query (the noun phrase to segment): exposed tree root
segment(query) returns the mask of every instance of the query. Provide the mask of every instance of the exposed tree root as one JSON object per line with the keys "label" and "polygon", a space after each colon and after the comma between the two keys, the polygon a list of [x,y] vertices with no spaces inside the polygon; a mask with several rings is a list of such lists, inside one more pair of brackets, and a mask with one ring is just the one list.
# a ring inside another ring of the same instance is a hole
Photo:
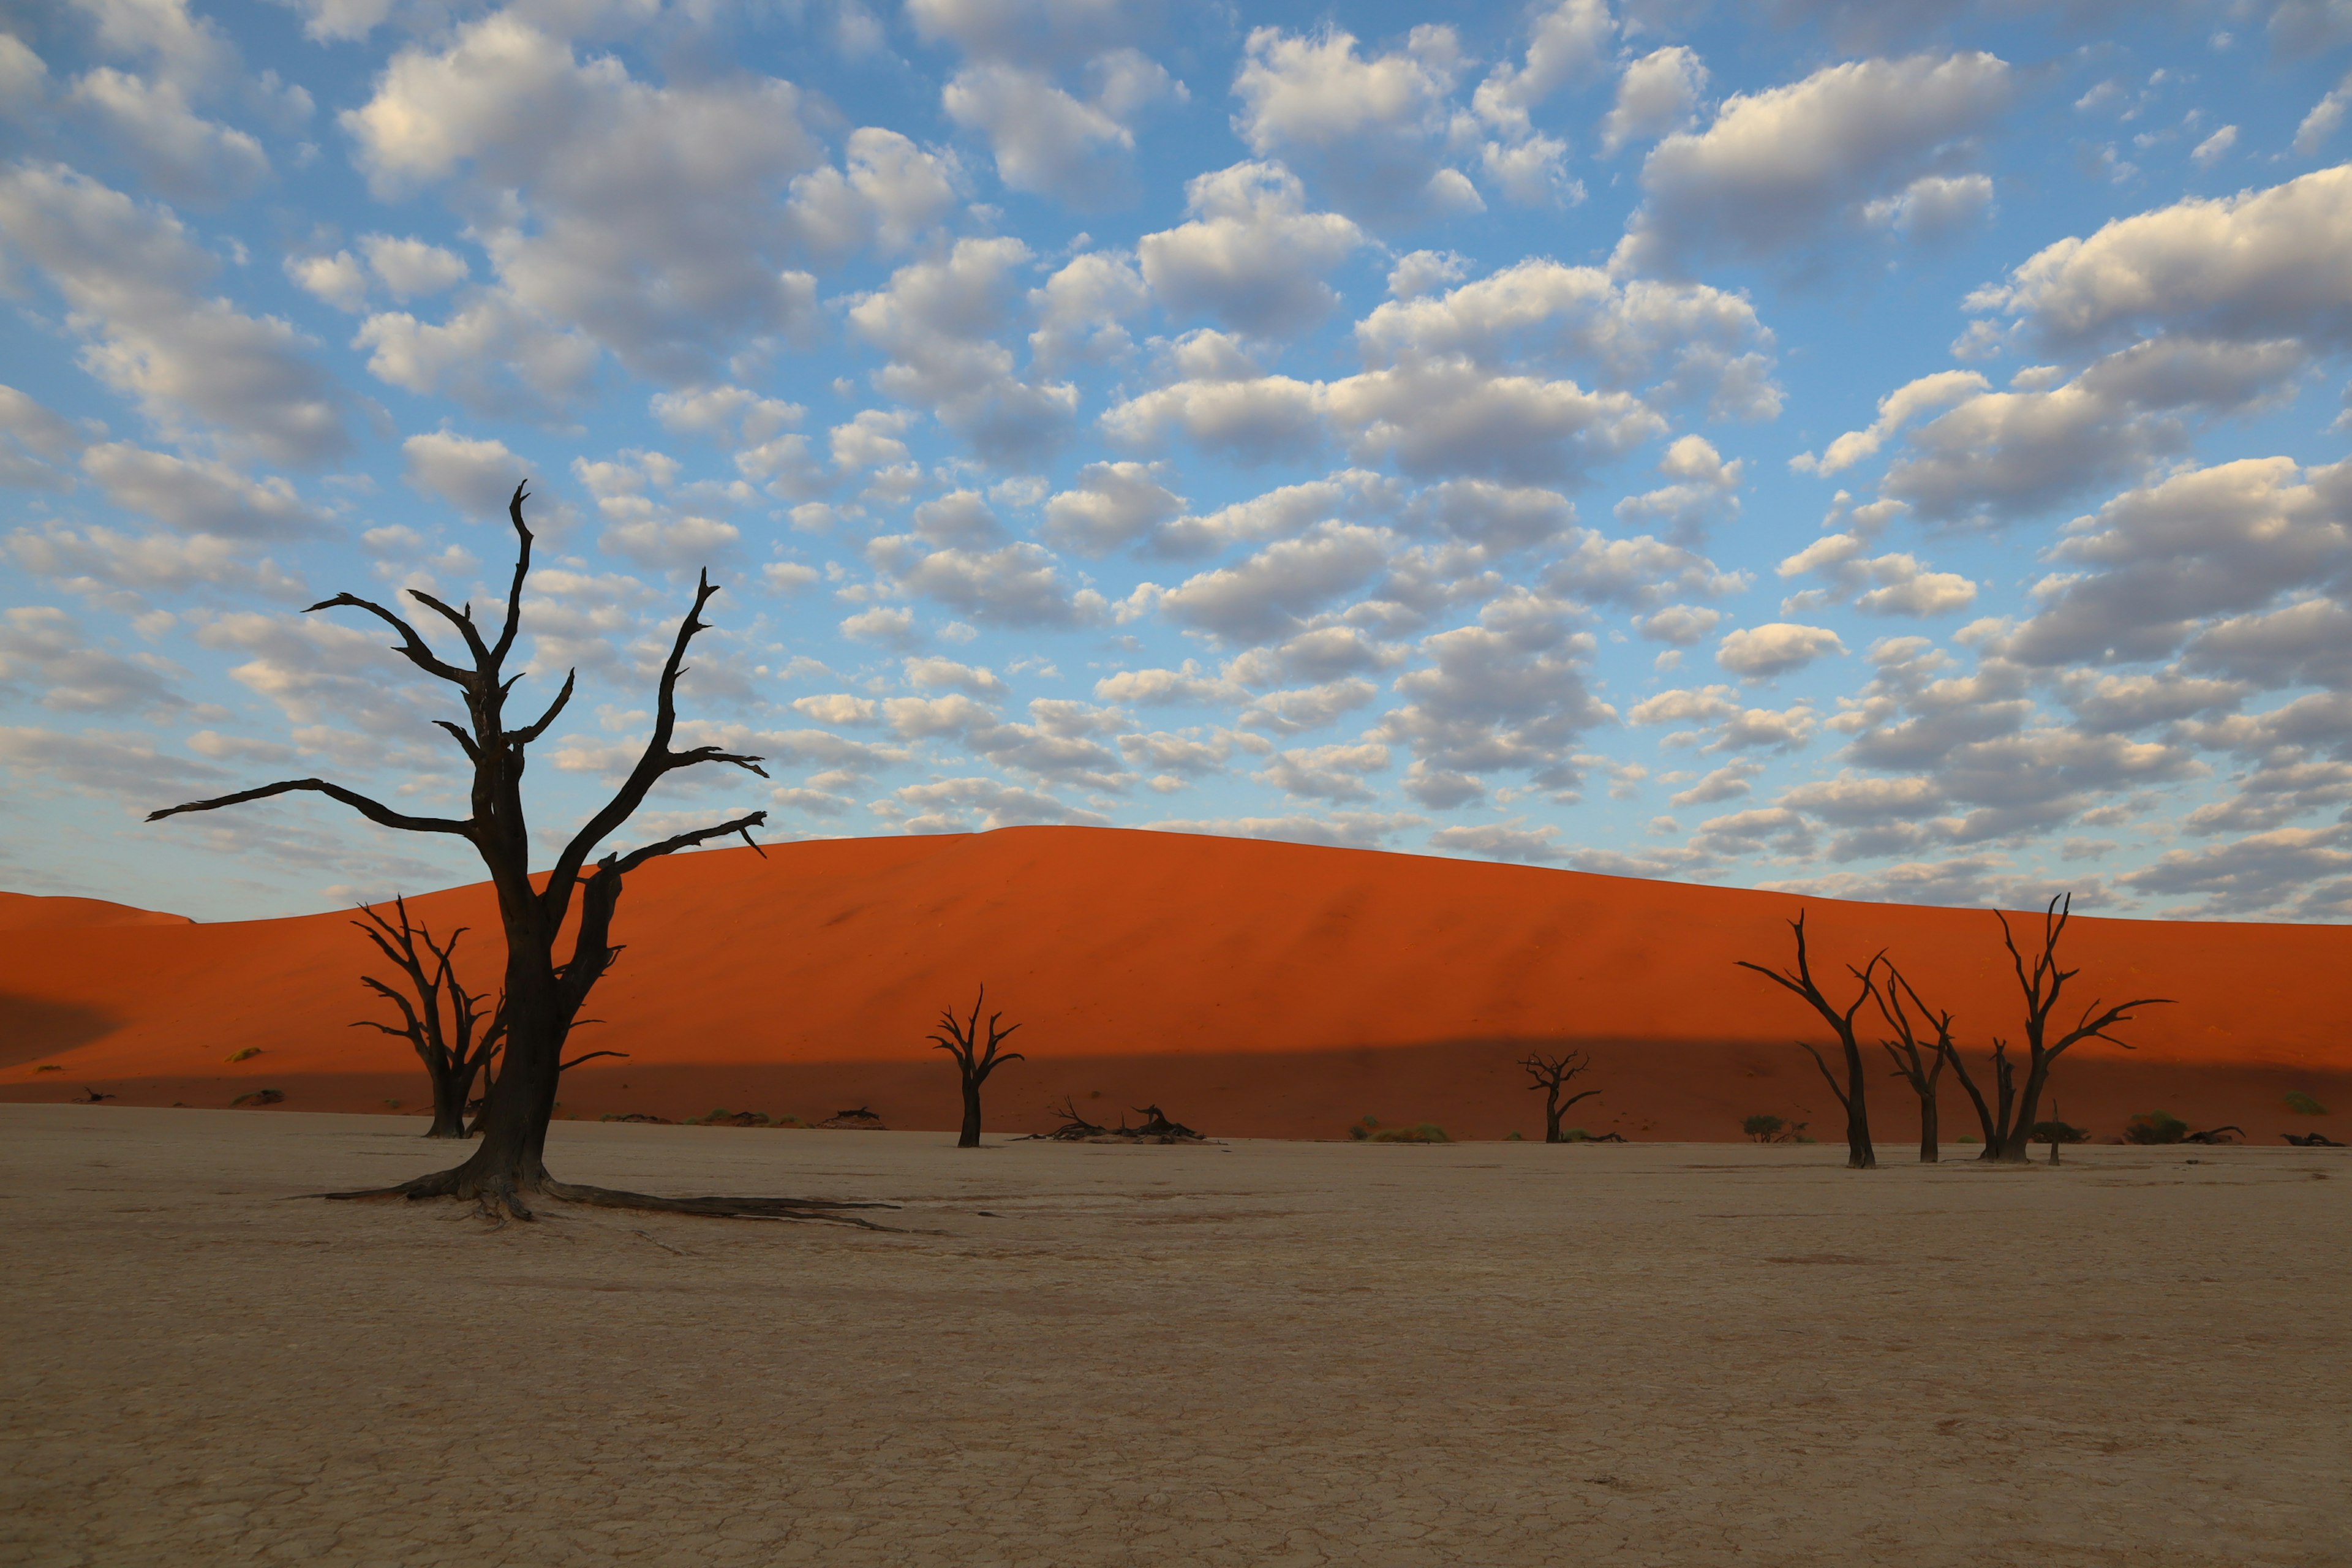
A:
{"label": "exposed tree root", "polygon": [[510,1219],[529,1222],[538,1217],[529,1199],[544,1198],[587,1207],[737,1219],[823,1221],[879,1231],[897,1230],[841,1211],[898,1207],[894,1204],[815,1198],[710,1195],[674,1198],[562,1182],[544,1176],[528,1187],[506,1179],[473,1176],[460,1167],[433,1173],[391,1187],[308,1194],[332,1201],[423,1201],[438,1198],[472,1199],[482,1217],[500,1225]]}

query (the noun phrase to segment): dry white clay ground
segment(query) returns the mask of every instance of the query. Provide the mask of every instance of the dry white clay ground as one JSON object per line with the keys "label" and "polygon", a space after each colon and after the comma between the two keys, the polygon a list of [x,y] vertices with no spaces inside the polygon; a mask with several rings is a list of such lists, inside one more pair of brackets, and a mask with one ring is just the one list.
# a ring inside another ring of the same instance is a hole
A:
{"label": "dry white clay ground", "polygon": [[404,1178],[438,1163],[411,1119],[14,1106],[1,1108],[0,1561],[12,1564],[2345,1564],[2352,1558],[2352,1161],[2337,1151],[2084,1148],[2059,1172],[1906,1163],[1849,1174],[1836,1148],[1242,1143],[1188,1150],[1020,1144],[960,1153],[946,1136],[558,1124],[550,1158],[563,1176],[646,1189],[888,1197],[912,1234],[584,1212],[491,1233],[451,1207],[284,1201],[290,1194]]}

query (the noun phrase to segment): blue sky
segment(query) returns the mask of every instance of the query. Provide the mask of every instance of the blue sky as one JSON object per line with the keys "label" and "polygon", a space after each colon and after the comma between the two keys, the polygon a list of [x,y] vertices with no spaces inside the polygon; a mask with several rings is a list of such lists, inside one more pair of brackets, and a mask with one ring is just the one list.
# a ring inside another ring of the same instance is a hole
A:
{"label": "blue sky", "polygon": [[632,758],[658,654],[701,566],[725,585],[683,694],[696,736],[768,755],[772,775],[681,780],[651,804],[645,832],[765,806],[777,838],[951,831],[1034,822],[1154,826],[1920,902],[2030,901],[2063,887],[2098,913],[2335,921],[2352,911],[2352,468],[2342,464],[2352,310],[2352,7],[2341,2],[1587,1],[1480,9],[1038,0],[416,4],[409,0],[65,0],[0,12],[0,766],[6,770],[0,885],[248,917],[473,879],[467,859],[300,800],[145,826],[144,810],[277,777],[327,775],[419,805],[456,804],[442,702],[356,616],[299,613],[336,591],[495,598],[509,557],[499,499],[527,475],[544,545],[525,621],[539,680],[580,668],[583,694],[536,756],[535,824],[558,835]]}

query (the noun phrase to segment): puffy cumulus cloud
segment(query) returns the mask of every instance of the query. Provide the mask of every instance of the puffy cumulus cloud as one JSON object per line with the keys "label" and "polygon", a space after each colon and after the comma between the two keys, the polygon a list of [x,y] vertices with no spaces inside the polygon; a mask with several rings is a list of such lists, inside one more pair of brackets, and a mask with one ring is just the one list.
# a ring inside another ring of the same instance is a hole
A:
{"label": "puffy cumulus cloud", "polygon": [[370,234],[360,241],[370,272],[392,298],[403,301],[444,292],[468,279],[469,268],[464,258],[450,249],[415,238]]}
{"label": "puffy cumulus cloud", "polygon": [[1255,696],[1241,710],[1236,722],[1244,729],[1287,736],[1306,733],[1327,727],[1347,713],[1372,704],[1380,691],[1372,682],[1356,675],[1312,686],[1275,690]]}
{"label": "puffy cumulus cloud", "polygon": [[1179,669],[1153,668],[1118,672],[1097,680],[1093,694],[1103,701],[1141,706],[1222,703],[1242,700],[1246,694],[1238,684],[1222,677],[1204,675],[1196,661],[1187,660]]}
{"label": "puffy cumulus cloud", "polygon": [[81,455],[81,468],[115,505],[184,531],[242,539],[282,538],[321,531],[324,520],[281,478],[255,479],[223,462],[180,458],[118,441],[89,446]]}
{"label": "puffy cumulus cloud", "polygon": [[789,215],[793,236],[815,258],[833,265],[868,247],[888,255],[909,248],[943,221],[957,201],[956,167],[951,159],[924,149],[901,133],[879,127],[862,127],[850,133],[839,169],[828,164],[792,179]]}
{"label": "puffy cumulus cloud", "polygon": [[902,668],[907,683],[919,689],[949,688],[981,696],[1004,696],[1011,689],[994,671],[937,657],[908,658]]}
{"label": "puffy cumulus cloud", "polygon": [[[1564,597],[1591,605],[1619,604],[1643,609],[1664,599],[1686,595],[1711,596],[1738,591],[1748,584],[1745,574],[1720,572],[1709,559],[1689,549],[1644,535],[1627,539],[1610,539],[1591,530],[1577,530],[1573,535],[1573,546],[1545,570],[1542,581],[1548,589]],[[1715,613],[1693,611],[1693,616]]]}
{"label": "puffy cumulus cloud", "polygon": [[1160,482],[1160,466],[1129,461],[1088,464],[1079,470],[1071,488],[1053,496],[1045,507],[1045,535],[1051,543],[1087,554],[1100,554],[1150,536],[1182,513],[1185,501]]}
{"label": "puffy cumulus cloud", "polygon": [[1866,614],[1925,616],[1956,613],[1975,604],[1979,585],[1962,574],[1927,571],[1911,553],[1895,552],[1872,556],[1869,531],[1860,528],[1830,533],[1780,563],[1777,571],[1784,580],[1810,574],[1827,579],[1828,586],[1801,592],[1784,601],[1782,614],[1808,614],[1828,605],[1850,602]]}
{"label": "puffy cumulus cloud", "polygon": [[950,44],[971,57],[1047,66],[1067,66],[1147,41],[1160,24],[1163,7],[1159,0],[908,0],[906,16],[924,42]]}
{"label": "puffy cumulus cloud", "polygon": [[2074,378],[2042,388],[2028,376],[2026,389],[1970,395],[1908,434],[1908,450],[1887,468],[1881,489],[1933,521],[1971,517],[2001,520],[2030,513],[2095,485],[2136,476],[2157,458],[2186,448],[2195,423],[2261,408],[2309,361],[2305,347],[2292,340],[2241,344],[2210,340],[2158,338],[2096,360]]}
{"label": "puffy cumulus cloud", "polygon": [[649,570],[675,570],[710,563],[713,559],[730,554],[741,535],[735,524],[680,508],[676,502],[726,504],[750,497],[748,487],[739,487],[735,496],[703,486],[677,491],[678,464],[658,452],[629,451],[605,461],[574,460],[573,475],[589,491],[606,527],[599,537],[600,547]]}
{"label": "puffy cumulus cloud", "polygon": [[1398,834],[1426,825],[1427,817],[1407,812],[1335,811],[1320,816],[1299,814],[1278,816],[1246,816],[1214,819],[1165,819],[1140,825],[1150,831],[1260,839],[1349,848],[1381,848]]}
{"label": "puffy cumulus cloud", "polygon": [[1050,72],[1000,60],[982,60],[961,69],[942,89],[942,107],[956,123],[987,135],[1000,178],[1009,187],[1083,205],[1101,205],[1126,195],[1133,182],[1129,164],[1135,139],[1129,122],[1149,103],[1184,93],[1164,68],[1130,47],[1099,56],[1086,68],[1090,88],[1083,99],[1063,89]]}
{"label": "puffy cumulus cloud", "polygon": [[1365,773],[1389,768],[1392,756],[1387,745],[1368,742],[1286,750],[1276,754],[1253,777],[1295,798],[1336,803],[1374,800],[1375,793],[1364,781]]}
{"label": "puffy cumulus cloud", "polygon": [[1885,442],[1923,414],[1991,391],[1990,384],[1980,373],[1953,369],[1918,378],[1878,399],[1876,419],[1870,426],[1839,436],[1818,458],[1809,451],[1790,459],[1790,468],[1799,471],[1832,476],[1878,453]]}
{"label": "puffy cumulus cloud", "polygon": [[0,268],[16,257],[38,265],[70,309],[72,325],[87,337],[81,363],[100,380],[132,400],[164,431],[183,438],[215,432],[234,448],[276,462],[310,465],[347,450],[341,392],[308,355],[309,342],[284,321],[247,315],[225,300],[200,291],[217,267],[175,217],[61,166],[18,164],[0,172]]}
{"label": "puffy cumulus cloud", "polygon": [[1307,211],[1302,182],[1280,164],[1251,161],[1192,178],[1186,185],[1189,221],[1174,228],[1145,235],[1137,246],[1143,279],[1168,310],[1180,316],[1204,314],[1236,331],[1266,337],[1294,336],[1317,326],[1339,301],[1324,277],[1364,241],[1356,224],[1337,213]]}
{"label": "puffy cumulus cloud", "polygon": [[1784,622],[1736,630],[1726,635],[1719,642],[1716,659],[1722,667],[1750,679],[1765,679],[1801,668],[1828,654],[1846,651],[1838,634],[1827,628]]}
{"label": "puffy cumulus cloud", "polygon": [[1613,511],[1622,523],[1657,529],[1675,540],[1692,541],[1701,537],[1708,523],[1736,520],[1741,509],[1737,493],[1744,473],[1744,460],[1725,461],[1711,442],[1697,435],[1686,435],[1672,444],[1659,464],[1658,472],[1671,482],[1661,488],[1619,500]]}
{"label": "puffy cumulus cloud", "polygon": [[15,387],[0,384],[0,436],[6,439],[0,446],[0,485],[29,489],[68,489],[73,481],[56,466],[78,454],[88,442],[83,433],[41,403]]}
{"label": "puffy cumulus cloud", "polygon": [[1386,566],[1396,538],[1388,530],[1328,521],[1294,538],[1271,543],[1237,563],[1202,573],[1169,590],[1147,584],[1138,590],[1139,602],[1156,605],[1163,614],[1227,642],[1245,645],[1270,641],[1298,628],[1307,612],[1365,584]]}
{"label": "puffy cumulus cloud", "polygon": [[1489,860],[1505,860],[1536,864],[1558,862],[1568,855],[1559,843],[1560,830],[1554,825],[1528,826],[1524,817],[1514,817],[1505,822],[1476,825],[1456,825],[1436,830],[1428,837],[1428,847],[1440,853]]}
{"label": "puffy cumulus cloud", "polygon": [[898,606],[877,606],[847,616],[841,621],[838,628],[842,635],[854,640],[902,648],[918,647],[922,640],[911,612]]}
{"label": "puffy cumulus cloud", "polygon": [[1723,619],[1723,612],[1711,607],[1675,604],[1638,619],[1636,628],[1643,637],[1666,643],[1677,648],[1691,647],[1705,639]]}
{"label": "puffy cumulus cloud", "polygon": [[174,689],[173,678],[186,673],[152,652],[124,656],[94,645],[73,616],[55,606],[18,606],[0,615],[0,689],[37,697],[43,707],[61,712],[143,712],[162,719],[186,705]]}
{"label": "puffy cumulus cloud", "polygon": [[1706,857],[1728,858],[1768,853],[1786,859],[1810,856],[1816,846],[1813,831],[1801,814],[1784,807],[1759,807],[1706,819],[1691,839],[1689,847]]}
{"label": "puffy cumulus cloud", "polygon": [[1429,665],[1404,674],[1394,684],[1406,704],[1387,713],[1366,739],[1408,746],[1415,758],[1402,784],[1406,794],[1431,809],[1448,809],[1479,799],[1486,793],[1486,776],[1500,772],[1524,773],[1536,786],[1557,795],[1574,791],[1582,780],[1575,742],[1584,731],[1615,720],[1615,710],[1594,696],[1588,684],[1589,661],[1596,645],[1568,605],[1515,587],[1486,604],[1476,622],[1423,637],[1418,649]]}
{"label": "puffy cumulus cloud", "polygon": [[1678,809],[1698,805],[1710,805],[1748,795],[1750,792],[1752,780],[1763,771],[1761,763],[1743,761],[1724,765],[1712,771],[1689,786],[1670,795],[1669,804]]}
{"label": "puffy cumulus cloud", "polygon": [[1861,215],[1864,223],[1888,228],[1917,241],[1931,242],[1944,238],[1979,221],[1992,207],[1995,192],[1991,178],[1979,173],[1954,176],[1923,175],[1895,195],[1865,203]]}
{"label": "puffy cumulus cloud", "polygon": [[586,333],[637,374],[673,383],[706,380],[744,336],[791,336],[806,331],[814,308],[814,279],[778,265],[793,237],[786,195],[791,179],[819,163],[820,148],[802,123],[799,89],[776,79],[729,74],[689,87],[659,87],[635,79],[615,56],[578,59],[570,45],[508,10],[462,26],[439,47],[411,45],[393,57],[367,103],[341,116],[371,180],[383,194],[455,179],[512,307]]}
{"label": "puffy cumulus cloud", "polygon": [[341,310],[354,313],[365,308],[369,283],[365,268],[347,250],[328,255],[288,256],[283,266],[289,278],[310,295]]}
{"label": "puffy cumulus cloud", "polygon": [[1759,258],[1821,247],[1839,222],[1858,219],[1867,203],[1900,194],[1919,177],[1946,172],[1938,164],[1999,118],[2013,94],[2007,63],[1981,52],[1848,61],[1824,68],[1797,83],[1725,100],[1705,131],[1670,135],[1649,153],[1641,176],[1644,196],[1612,263],[1616,270],[1677,272],[1702,257],[1719,254]]}
{"label": "puffy cumulus cloud", "polygon": [[134,536],[97,525],[80,529],[54,527],[38,533],[24,528],[8,537],[8,551],[23,569],[102,602],[120,593],[183,592],[201,586],[222,588],[294,605],[314,599],[303,581],[266,557],[255,558],[250,541],[207,533],[185,534],[154,531]]}
{"label": "puffy cumulus cloud", "polygon": [[[2288,458],[2239,460],[2179,474],[2154,486],[2126,492],[2071,527],[2051,552],[2059,572],[2038,588],[2043,607],[2001,645],[2006,657],[2037,668],[2168,658],[2216,617],[2246,616],[2287,593],[2352,584],[2352,464],[2303,470]],[[2217,665],[2214,648],[2253,642],[2243,621],[2203,657]]]}
{"label": "puffy cumulus cloud", "polygon": [[1449,100],[1465,59],[1450,26],[1425,24],[1412,28],[1402,49],[1365,58],[1353,35],[1328,26],[1317,34],[1292,35],[1272,26],[1252,30],[1233,90],[1243,105],[1234,127],[1259,156],[1280,156],[1307,172],[1342,211],[1382,225],[1475,211],[1484,205],[1469,179],[1441,161],[1451,112]]}
{"label": "puffy cumulus cloud", "polygon": [[526,478],[526,463],[499,440],[466,437],[446,430],[413,436],[404,442],[404,479],[413,488],[447,501],[470,521],[496,521],[501,516],[516,486]]}
{"label": "puffy cumulus cloud", "polygon": [[982,625],[1015,627],[1073,626],[1096,623],[1107,617],[1108,605],[1093,589],[1072,589],[1049,550],[1024,540],[992,549],[957,547],[930,548],[918,535],[887,535],[869,542],[866,557],[901,592],[936,599]]}
{"label": "puffy cumulus cloud", "polygon": [[1498,61],[1473,94],[1473,110],[1480,121],[1510,135],[1531,135],[1530,111],[1558,90],[1593,78],[1605,68],[1616,27],[1604,0],[1557,0],[1532,16],[1528,42],[1520,62]]}
{"label": "puffy cumulus cloud", "polygon": [[779,432],[800,422],[807,413],[804,405],[766,397],[737,385],[722,384],[656,393],[649,399],[649,410],[667,431],[706,435],[726,447],[740,442],[755,447],[773,440]]}
{"label": "puffy cumulus cloud", "polygon": [[1573,527],[1577,514],[1574,504],[1558,491],[1539,486],[1510,485],[1485,479],[1456,479],[1428,486],[1414,493],[1398,511],[1402,519],[1413,528],[1497,552],[1528,549],[1558,542],[1586,537]]}
{"label": "puffy cumulus cloud", "polygon": [[1051,795],[990,778],[964,777],[902,787],[894,794],[903,815],[898,826],[908,833],[952,833],[1034,825],[1110,826],[1110,819],[1097,812],[1067,805]]}
{"label": "puffy cumulus cloud", "polygon": [[2097,675],[2086,670],[2075,672],[2062,682],[2067,702],[2082,727],[2093,731],[2127,733],[2190,718],[2225,713],[2237,708],[2252,689],[2242,682],[2189,678],[2170,671],[2132,676]]}
{"label": "puffy cumulus cloud", "polygon": [[2090,910],[2108,900],[2097,882],[2059,881],[2040,874],[2016,871],[2010,858],[1990,852],[1950,857],[1936,861],[1911,860],[1867,872],[1837,872],[1811,877],[1768,880],[1758,884],[1767,889],[1806,896],[1864,901],[1950,907],[2039,909],[2060,892],[2073,892],[2077,907]]}
{"label": "puffy cumulus cloud", "polygon": [[19,777],[46,778],[73,789],[108,798],[121,798],[151,810],[162,799],[194,796],[216,786],[227,775],[210,764],[157,751],[152,734],[86,730],[63,731],[31,726],[0,726],[0,765]]}
{"label": "puffy cumulus cloud", "polygon": [[1772,337],[1745,298],[1707,286],[1643,279],[1621,281],[1601,269],[1533,258],[1440,294],[1392,300],[1377,307],[1356,327],[1357,342],[1368,366],[1402,366],[1464,360],[1481,367],[1516,366],[1581,370],[1605,388],[1643,388],[1660,401],[1705,400],[1717,416],[1770,417],[1780,408],[1780,395],[1770,380]]}
{"label": "puffy cumulus cloud", "polygon": [[1691,126],[1710,74],[1697,55],[1686,47],[1672,45],[1626,63],[1620,76],[1613,105],[1600,125],[1602,154],[1612,156],[1632,142],[1654,140]]}
{"label": "puffy cumulus cloud", "polygon": [[2186,645],[2182,662],[2189,668],[2274,689],[2307,684],[2342,690],[2352,688],[2352,607],[2338,598],[2304,597],[2272,610],[2224,618],[2206,625]]}
{"label": "puffy cumulus cloud", "polygon": [[1171,556],[1204,555],[1237,543],[1254,544],[1298,535],[1316,523],[1335,521],[1360,521],[1388,514],[1396,509],[1396,484],[1367,469],[1342,469],[1322,479],[1281,486],[1204,515],[1187,515],[1171,520],[1153,536],[1152,548]]}
{"label": "puffy cumulus cloud", "polygon": [[482,416],[510,416],[518,411],[544,417],[588,391],[600,353],[593,339],[583,331],[556,324],[502,292],[474,292],[441,322],[422,321],[409,311],[380,311],[365,318],[352,344],[369,351],[368,370],[381,381],[421,395],[446,394]]}
{"label": "puffy cumulus cloud", "polygon": [[2352,345],[2352,283],[2339,259],[2352,245],[2352,165],[2338,165],[2273,187],[2222,198],[2195,198],[2107,223],[2087,238],[2069,237],[2045,247],[2015,269],[2008,280],[1970,296],[1970,308],[2015,317],[2044,345],[2063,353],[2101,348],[2159,332],[2246,344],[2292,339],[2338,350]]}
{"label": "puffy cumulus cloud", "polygon": [[2118,877],[2116,880],[2137,892],[2193,900],[2182,911],[2210,917],[2241,918],[2264,914],[2310,920],[2342,920],[2352,908],[2352,827],[2341,825],[2324,828],[2279,828],[2201,850],[2174,849],[2150,866]]}
{"label": "puffy cumulus cloud", "polygon": [[251,134],[196,114],[180,85],[101,67],[78,78],[66,99],[70,107],[95,121],[154,193],[176,201],[210,204],[248,195],[268,180],[271,166],[258,142]]}
{"label": "puffy cumulus cloud", "polygon": [[876,383],[885,393],[910,403],[931,405],[938,418],[992,462],[1026,463],[1043,457],[1066,437],[1076,405],[1076,389],[1065,384],[1032,384],[1017,375],[1012,353],[993,336],[1007,327],[1018,299],[1018,273],[1031,258],[1030,248],[1017,238],[960,239],[947,255],[898,268],[886,289],[856,296],[847,310],[852,329],[890,356]]}
{"label": "puffy cumulus cloud", "polygon": [[1034,363],[1046,369],[1075,363],[1115,361],[1130,352],[1134,344],[1122,322],[1144,308],[1150,298],[1147,285],[1129,256],[1107,253],[1087,253],[1073,258],[1028,297],[1039,323],[1029,338]]}
{"label": "puffy cumulus cloud", "polygon": [[1263,688],[1296,681],[1326,682],[1346,676],[1380,672],[1402,661],[1406,656],[1402,647],[1382,643],[1359,626],[1326,624],[1298,633],[1278,644],[1248,649],[1228,664],[1224,674],[1246,686]]}

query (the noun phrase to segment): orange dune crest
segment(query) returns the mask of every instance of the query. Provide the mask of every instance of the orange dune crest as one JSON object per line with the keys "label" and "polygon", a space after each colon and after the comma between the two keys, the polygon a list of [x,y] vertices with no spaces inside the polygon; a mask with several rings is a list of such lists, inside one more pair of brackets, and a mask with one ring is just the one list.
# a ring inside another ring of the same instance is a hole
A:
{"label": "orange dune crest", "polygon": [[[575,1048],[626,1052],[566,1076],[563,1114],[697,1114],[717,1106],[814,1119],[867,1104],[893,1127],[952,1128],[958,1111],[953,1069],[927,1039],[943,1005],[969,1009],[982,981],[1028,1059],[1002,1068],[987,1087],[991,1131],[1040,1131],[1065,1093],[1098,1122],[1150,1102],[1213,1134],[1333,1138],[1359,1119],[1439,1122],[1456,1137],[1541,1136],[1540,1105],[1515,1062],[1530,1049],[1584,1048],[1595,1060],[1572,1121],[1639,1138],[1737,1139],[1742,1116],[1772,1112],[1837,1137],[1838,1108],[1795,1039],[1829,1040],[1808,1009],[1734,961],[1789,962],[1788,920],[1803,908],[1824,988],[1852,994],[1845,968],[1885,948],[1974,1052],[2021,1035],[2015,982],[1990,911],[1864,903],[1424,857],[1127,830],[1029,826],[967,836],[806,842],[673,857],[633,873],[615,925],[628,950],[594,995]],[[423,1077],[404,1042],[349,1025],[383,1013],[357,982],[381,963],[343,914],[205,925],[100,902],[0,897],[0,1100],[53,1100],[110,1092],[125,1103],[218,1105],[258,1087],[280,1089],[289,1109],[367,1110],[425,1103]],[[2135,1051],[2088,1042],[2069,1054],[2054,1080],[2061,1113],[2107,1136],[2131,1113],[2162,1107],[2200,1126],[2235,1121],[2260,1142],[2314,1128],[2352,1137],[2352,1054],[2341,1024],[2352,987],[2352,932],[2341,927],[2077,919],[2066,934],[2068,1022],[2093,998],[2169,995],[2120,1031]],[[471,984],[495,991],[499,938],[485,885],[412,898],[410,910],[438,931],[472,927],[458,952]],[[1881,1074],[1873,1121],[1889,1150],[1916,1129],[1911,1091]],[[1975,1129],[1963,1094],[1946,1084],[1946,1143]],[[2283,1101],[2299,1089],[2336,1114],[2298,1117]],[[100,912],[74,922],[35,907],[68,904]]]}

